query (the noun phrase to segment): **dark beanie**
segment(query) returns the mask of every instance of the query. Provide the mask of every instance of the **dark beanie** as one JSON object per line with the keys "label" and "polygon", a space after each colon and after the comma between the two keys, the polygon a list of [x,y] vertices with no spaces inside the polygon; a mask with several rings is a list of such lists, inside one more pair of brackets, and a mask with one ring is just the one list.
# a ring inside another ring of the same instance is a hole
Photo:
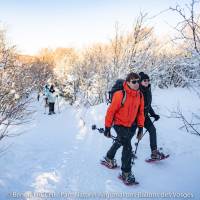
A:
{"label": "dark beanie", "polygon": [[146,79],[149,79],[149,76],[143,72],[140,72],[139,74],[141,82],[142,81]]}

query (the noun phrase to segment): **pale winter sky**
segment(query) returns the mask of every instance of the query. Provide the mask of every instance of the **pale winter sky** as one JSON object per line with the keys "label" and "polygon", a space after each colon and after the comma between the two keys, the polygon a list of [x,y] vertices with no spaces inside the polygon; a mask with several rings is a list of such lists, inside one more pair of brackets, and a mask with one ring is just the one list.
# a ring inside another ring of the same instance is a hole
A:
{"label": "pale winter sky", "polygon": [[[47,47],[51,48],[62,47],[69,47],[82,48],[94,42],[106,42],[113,36],[115,23],[118,22],[123,31],[131,30],[134,21],[140,12],[140,11],[149,13],[149,17],[153,16],[166,9],[179,3],[181,5],[192,2],[189,0],[0,0],[0,22],[6,27],[8,36],[12,44],[16,44],[20,52],[26,54],[35,54],[42,48]],[[151,20],[150,25],[154,24],[156,33],[161,37],[170,32],[171,30],[170,25],[175,25],[179,19],[177,15],[171,12],[166,12]]]}

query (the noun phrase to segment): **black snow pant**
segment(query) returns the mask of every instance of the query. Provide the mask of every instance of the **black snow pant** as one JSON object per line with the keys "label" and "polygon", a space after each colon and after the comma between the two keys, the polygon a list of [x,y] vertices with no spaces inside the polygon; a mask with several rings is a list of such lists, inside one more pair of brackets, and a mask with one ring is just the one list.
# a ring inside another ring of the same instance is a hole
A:
{"label": "black snow pant", "polygon": [[121,164],[122,162],[121,170],[124,172],[130,172],[131,170],[132,149],[131,140],[134,134],[137,127],[136,125],[131,127],[131,128],[126,127],[122,126],[115,125],[114,128],[117,134],[117,137],[115,141],[107,153],[107,157],[110,159],[113,159],[117,151],[122,144],[123,148],[122,151]]}
{"label": "black snow pant", "polygon": [[49,101],[49,113],[53,113],[54,111],[54,104],[56,103],[50,103]]}
{"label": "black snow pant", "polygon": [[[157,148],[157,142],[156,129],[154,125],[149,116],[148,116],[145,118],[145,122],[144,127],[146,128],[149,133],[150,141],[150,145],[151,151],[156,150]],[[117,151],[121,146],[121,143],[117,141],[115,141],[107,153],[107,156],[109,159],[113,159],[114,158]],[[134,135],[137,128],[137,125],[134,123],[131,128],[130,131],[130,139],[131,137],[131,140]]]}
{"label": "black snow pant", "polygon": [[157,140],[156,129],[154,125],[149,116],[146,116],[145,118],[145,122],[144,126],[147,130],[149,133],[150,141],[150,145],[151,151],[156,150],[157,148]]}

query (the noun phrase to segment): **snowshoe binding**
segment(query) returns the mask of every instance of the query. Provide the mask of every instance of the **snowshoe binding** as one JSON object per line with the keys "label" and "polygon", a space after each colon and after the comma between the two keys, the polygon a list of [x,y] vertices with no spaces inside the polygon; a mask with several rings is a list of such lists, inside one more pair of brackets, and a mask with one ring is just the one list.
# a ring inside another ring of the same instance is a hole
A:
{"label": "snowshoe binding", "polygon": [[101,161],[100,159],[100,163],[110,169],[114,169],[119,167],[117,164],[116,159],[109,159],[106,155]]}
{"label": "snowshoe binding", "polygon": [[127,185],[137,185],[140,183],[136,181],[133,173],[131,172],[126,172],[128,173],[124,172],[121,172],[123,173],[119,174],[118,178],[123,181],[124,184]]}

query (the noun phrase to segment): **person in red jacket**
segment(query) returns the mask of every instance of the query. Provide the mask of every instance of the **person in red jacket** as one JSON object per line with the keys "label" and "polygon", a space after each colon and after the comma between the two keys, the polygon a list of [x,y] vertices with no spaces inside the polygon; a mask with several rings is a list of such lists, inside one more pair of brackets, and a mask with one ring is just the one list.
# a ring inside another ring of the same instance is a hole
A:
{"label": "person in red jacket", "polygon": [[139,138],[143,135],[144,119],[144,99],[142,94],[139,89],[140,78],[138,74],[132,72],[132,73],[128,74],[126,80],[123,85],[126,97],[124,104],[122,106],[122,100],[124,95],[122,90],[115,92],[113,96],[112,101],[109,107],[108,107],[105,119],[105,128],[104,135],[107,137],[111,137],[110,129],[113,125],[117,135],[117,140],[113,144],[107,153],[106,157],[104,157],[105,161],[110,165],[110,168],[115,167],[116,163],[114,159],[115,153],[115,146],[117,142],[123,146],[121,159],[122,163],[121,169],[122,171],[122,178],[127,184],[131,184],[135,182],[135,177],[131,170],[131,166],[132,148],[131,141],[133,132],[132,128],[134,123],[136,123],[138,127],[138,132],[137,137]]}

